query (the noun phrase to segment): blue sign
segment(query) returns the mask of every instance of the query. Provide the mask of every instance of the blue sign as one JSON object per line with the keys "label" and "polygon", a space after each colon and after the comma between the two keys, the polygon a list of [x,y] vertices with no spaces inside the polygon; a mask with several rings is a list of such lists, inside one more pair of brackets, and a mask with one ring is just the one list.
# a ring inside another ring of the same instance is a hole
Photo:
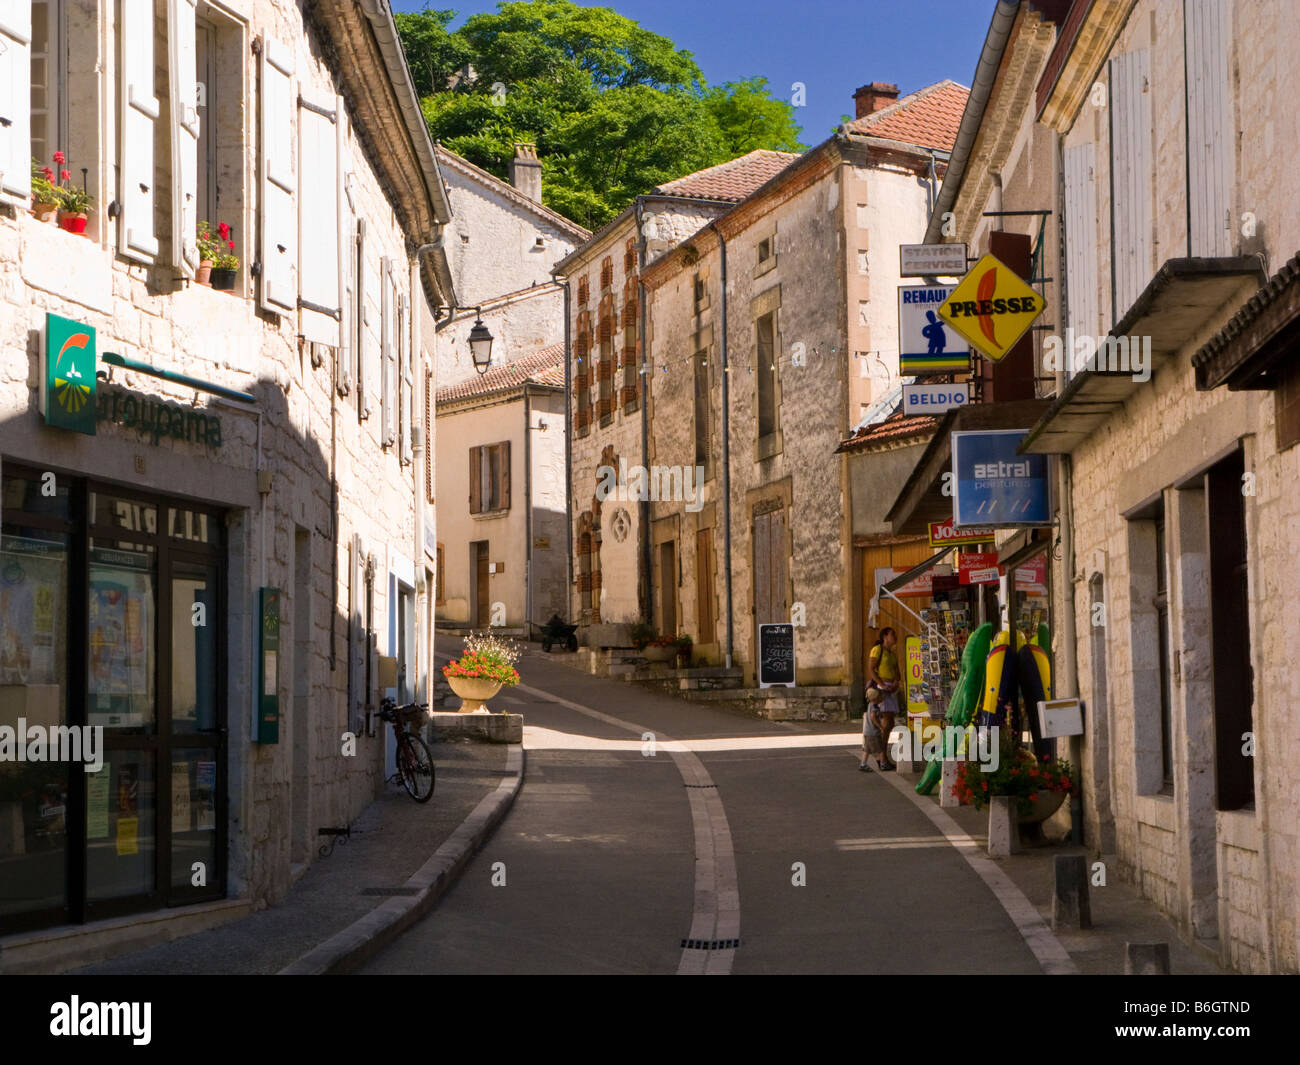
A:
{"label": "blue sign", "polygon": [[955,478],[954,503],[954,526],[1013,526],[1050,524],[1048,465],[1046,455],[1016,453],[1017,449],[1027,434],[1027,430],[952,432],[952,461]]}

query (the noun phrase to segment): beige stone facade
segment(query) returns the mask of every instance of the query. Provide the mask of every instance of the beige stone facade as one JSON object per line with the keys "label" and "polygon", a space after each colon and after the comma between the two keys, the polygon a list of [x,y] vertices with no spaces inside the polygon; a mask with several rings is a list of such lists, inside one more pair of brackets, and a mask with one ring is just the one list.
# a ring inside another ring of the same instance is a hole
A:
{"label": "beige stone facade", "polygon": [[[406,84],[387,6],[368,16],[360,7],[239,0],[221,5],[161,2],[144,6],[66,4],[67,80],[55,87],[68,115],[56,142],[96,198],[84,237],[36,220],[22,192],[8,187],[0,222],[0,426],[6,551],[37,535],[23,524],[47,473],[69,503],[70,580],[87,580],[77,558],[87,525],[76,509],[88,498],[119,501],[94,517],[143,558],[136,618],[158,615],[157,644],[138,665],[154,696],[142,712],[158,741],[109,740],[114,790],[128,762],[142,787],[132,832],[144,852],[168,845],[176,861],[192,822],[218,840],[204,891],[153,883],[150,869],[123,888],[109,867],[99,890],[129,898],[154,889],[170,904],[230,896],[274,903],[317,853],[319,828],[348,825],[384,786],[387,734],[369,714],[378,708],[380,655],[399,660],[399,698],[427,697],[431,642],[434,525],[429,411],[434,351],[432,305],[454,302],[445,258],[414,250],[433,243],[450,215],[427,136]],[[173,515],[191,505],[210,515],[203,554],[216,654],[191,697],[212,712],[211,744],[195,756],[180,739],[187,631],[179,622],[181,546]],[[93,436],[48,426],[40,413],[48,313],[95,329],[100,418]],[[194,196],[208,221],[229,223],[240,264],[232,292],[194,282]],[[279,660],[264,662],[266,690],[279,698],[278,741],[259,731],[259,588],[280,590]],[[45,923],[92,920],[103,911],[60,883],[43,886],[64,901],[44,915]],[[76,722],[88,695],[57,670],[66,720]],[[106,352],[198,384],[104,364]],[[201,766],[192,796],[174,776],[192,755]],[[149,154],[147,196],[132,187],[142,146]],[[68,617],[67,649],[87,647],[74,610]],[[180,411],[221,425],[197,439]],[[20,906],[7,902],[0,926],[27,919]],[[204,95],[193,95],[195,32]],[[91,545],[91,587],[104,532],[100,527]],[[4,714],[22,707],[10,678]],[[212,394],[212,387],[250,395],[251,403]],[[156,118],[139,109],[142,93],[157,102]],[[70,846],[87,831],[69,818]],[[89,832],[127,830],[115,818]],[[186,124],[203,129],[197,152]]]}

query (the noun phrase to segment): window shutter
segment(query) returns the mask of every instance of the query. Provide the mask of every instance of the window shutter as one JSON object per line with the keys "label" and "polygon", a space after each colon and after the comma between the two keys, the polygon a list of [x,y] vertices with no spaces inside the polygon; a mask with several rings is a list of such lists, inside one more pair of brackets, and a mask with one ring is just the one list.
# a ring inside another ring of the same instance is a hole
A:
{"label": "window shutter", "polygon": [[333,347],[338,347],[341,312],[339,294],[339,220],[344,199],[341,188],[337,127],[340,113],[340,100],[336,97],[317,99],[309,96],[305,86],[300,86],[297,100],[299,144],[298,192],[298,231],[300,239],[299,299],[301,333],[309,341]]}
{"label": "window shutter", "polygon": [[1131,307],[1151,279],[1152,241],[1151,227],[1152,205],[1151,181],[1153,145],[1151,95],[1149,88],[1149,54],[1146,49],[1110,59],[1110,100],[1113,233],[1119,238],[1112,243],[1113,271],[1112,321],[1118,321]]}
{"label": "window shutter", "polygon": [[[1094,163],[1094,143],[1088,142],[1064,149],[1066,290],[1068,305],[1068,322],[1075,334],[1094,336],[1102,332],[1098,294],[1098,268],[1097,257],[1098,235],[1097,202]],[[1072,353],[1067,353],[1065,371],[1067,378],[1072,375]]]}
{"label": "window shutter", "polygon": [[395,294],[392,278],[392,260],[386,257],[382,260],[380,284],[382,301],[381,312],[381,427],[381,445],[389,448],[394,442],[395,434],[394,429],[395,401],[393,385]]}
{"label": "window shutter", "polygon": [[260,187],[261,209],[261,282],[260,305],[267,310],[281,315],[297,310],[297,263],[298,249],[297,218],[294,205],[293,113],[294,109],[293,82],[295,66],[293,53],[274,40],[264,39],[261,60],[261,137],[262,149]]}
{"label": "window shutter", "polygon": [[400,405],[401,427],[401,456],[403,464],[410,464],[413,458],[411,432],[414,403],[410,335],[412,327],[407,296],[402,294],[399,307],[401,352],[400,364],[401,384],[401,401]]}
{"label": "window shutter", "polygon": [[364,585],[362,576],[363,560],[360,536],[354,533],[349,550],[349,608],[350,612],[348,628],[348,715],[349,727],[353,727],[359,718],[362,702],[363,673],[362,608],[361,597]]}
{"label": "window shutter", "polygon": [[501,509],[510,509],[510,441],[506,441],[497,445],[499,453],[498,466],[498,504]]}
{"label": "window shutter", "polygon": [[482,448],[474,447],[469,450],[470,465],[469,474],[469,505],[470,513],[482,513],[481,484]]}
{"label": "window shutter", "polygon": [[159,250],[155,227],[155,124],[160,115],[160,104],[154,94],[155,78],[154,45],[155,19],[153,3],[122,4],[118,11],[122,36],[121,99],[121,144],[119,173],[121,182],[120,251],[125,256],[149,263],[154,262]]}
{"label": "window shutter", "polygon": [[424,446],[426,502],[435,503],[434,488],[434,449],[433,445],[434,407],[433,373],[425,371],[424,403]]}
{"label": "window shutter", "polygon": [[1231,225],[1233,152],[1236,141],[1233,129],[1230,64],[1232,29],[1230,0],[1186,0],[1184,11],[1188,178],[1189,255],[1201,257],[1230,256],[1233,252],[1234,230]]}
{"label": "window shutter", "polygon": [[169,80],[171,114],[172,190],[172,262],[183,277],[192,278],[199,262],[196,237],[197,223],[198,142],[200,130],[197,106],[196,31],[196,0],[168,0]]}
{"label": "window shutter", "polygon": [[373,393],[369,384],[369,331],[366,327],[371,320],[368,302],[374,290],[366,252],[366,220],[362,218],[357,220],[357,231],[355,255],[356,263],[356,329],[357,403],[359,420],[365,420],[370,415],[369,400]]}
{"label": "window shutter", "polygon": [[355,207],[349,189],[349,162],[346,140],[346,119],[341,96],[335,105],[339,118],[335,125],[337,135],[339,234],[337,242],[340,321],[339,320],[340,349],[336,360],[339,376],[338,388],[340,395],[347,396],[352,388],[353,351],[356,340],[357,315],[355,311],[356,266]]}
{"label": "window shutter", "polygon": [[[0,0],[0,199],[17,201],[25,207],[30,196],[30,83],[31,4],[26,0]],[[42,160],[42,165],[48,165],[48,160]]]}

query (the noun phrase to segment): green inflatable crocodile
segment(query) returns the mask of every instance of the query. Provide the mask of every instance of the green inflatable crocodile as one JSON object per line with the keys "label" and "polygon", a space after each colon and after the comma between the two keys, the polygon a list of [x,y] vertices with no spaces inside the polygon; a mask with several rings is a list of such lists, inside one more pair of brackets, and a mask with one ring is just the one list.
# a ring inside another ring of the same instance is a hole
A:
{"label": "green inflatable crocodile", "polygon": [[[983,692],[985,667],[993,637],[993,624],[985,622],[972,632],[963,651],[959,676],[945,717],[949,725],[965,728],[972,720],[980,704]],[[936,759],[930,761],[915,789],[918,794],[928,795],[940,780],[942,769],[941,761]],[[944,755],[950,757],[956,753],[953,749],[953,734],[945,730]]]}

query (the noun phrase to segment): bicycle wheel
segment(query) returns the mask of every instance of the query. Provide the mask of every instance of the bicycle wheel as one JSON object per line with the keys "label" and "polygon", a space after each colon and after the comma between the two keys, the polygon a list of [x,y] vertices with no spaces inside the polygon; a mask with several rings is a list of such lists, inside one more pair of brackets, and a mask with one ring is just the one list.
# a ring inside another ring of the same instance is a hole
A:
{"label": "bicycle wheel", "polygon": [[403,740],[399,746],[397,762],[403,786],[417,803],[427,802],[432,796],[435,786],[435,771],[432,757],[427,746],[419,736],[405,732]]}

